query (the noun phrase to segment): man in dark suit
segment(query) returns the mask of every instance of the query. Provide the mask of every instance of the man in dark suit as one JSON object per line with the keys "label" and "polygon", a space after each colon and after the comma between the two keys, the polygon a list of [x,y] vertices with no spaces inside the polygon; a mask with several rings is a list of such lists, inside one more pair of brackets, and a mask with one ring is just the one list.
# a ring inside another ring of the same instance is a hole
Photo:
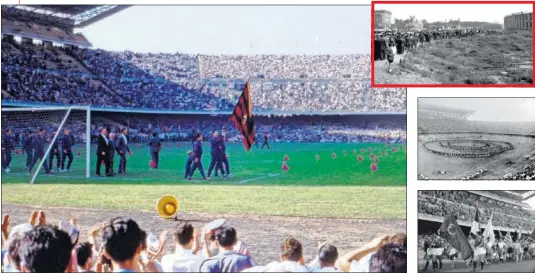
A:
{"label": "man in dark suit", "polygon": [[104,162],[106,170],[106,174],[109,173],[109,158],[107,154],[108,154],[108,142],[109,142],[107,134],[107,130],[106,128],[102,128],[98,137],[97,152],[97,159],[96,174],[101,177],[101,171],[100,173],[101,165]]}
{"label": "man in dark suit", "polygon": [[31,174],[33,168],[37,162],[37,159],[44,161],[43,164],[45,171],[46,174],[50,174],[50,171],[49,166],[45,157],[45,146],[47,142],[45,129],[40,129],[38,135],[34,136],[32,140],[33,158],[32,162],[28,168],[28,172]]}
{"label": "man in dark suit", "polygon": [[264,141],[262,146],[261,147],[262,150],[264,147],[264,146],[268,146],[267,147],[269,150],[270,148],[268,141],[268,137],[266,133],[264,136]]}
{"label": "man in dark suit", "polygon": [[[61,161],[61,153],[59,147],[60,138],[59,137],[51,144],[52,146],[49,155],[49,167],[51,171],[53,168],[54,158],[56,158],[56,171],[58,172],[60,171]],[[54,137],[55,137],[57,133],[57,129],[54,129],[53,136]]]}
{"label": "man in dark suit", "polygon": [[128,143],[127,135],[128,131],[127,128],[123,128],[117,140],[117,152],[119,153],[120,159],[118,173],[121,174],[126,174],[126,165],[127,163],[126,156],[127,152],[131,157],[131,152],[129,148]]}
{"label": "man in dark suit", "polygon": [[113,170],[114,170],[114,159],[115,153],[117,148],[115,143],[116,141],[114,132],[109,134],[108,147],[108,159],[109,169],[106,175],[107,176],[114,176],[115,174]]}
{"label": "man in dark suit", "polygon": [[[61,169],[63,172],[68,171],[70,171],[70,168],[73,161],[73,156],[72,147],[75,143],[75,141],[74,137],[71,133],[70,129],[66,128],[64,131],[64,134],[62,138],[62,151],[63,151],[61,163]],[[65,161],[67,157],[69,159],[66,170],[65,167]]]}
{"label": "man in dark suit", "polygon": [[224,172],[223,169],[216,168],[215,175],[217,178],[218,174],[218,170],[222,172],[223,176],[231,177],[229,163],[226,152],[226,140],[227,142],[226,133],[222,131],[221,138],[221,151],[220,156],[222,164],[221,167],[222,168],[224,167]]}
{"label": "man in dark suit", "polygon": [[27,135],[27,136],[24,137],[22,148],[26,154],[27,155],[25,167],[27,171],[28,170],[33,161],[33,149],[32,144],[34,136],[34,132],[30,130]]}
{"label": "man in dark suit", "polygon": [[200,172],[203,179],[205,180],[207,179],[205,175],[202,163],[202,156],[203,152],[202,145],[202,134],[198,133],[196,137],[197,137],[197,141],[194,143],[194,147],[192,155],[193,157],[193,166],[189,174],[188,179],[190,179],[191,180],[194,173],[197,168],[198,168]]}
{"label": "man in dark suit", "polygon": [[152,133],[152,137],[149,141],[148,144],[150,151],[152,161],[156,162],[155,163],[155,169],[158,169],[159,163],[159,151],[160,153],[162,146],[161,141],[158,136],[157,138],[157,133],[155,132]]}
{"label": "man in dark suit", "polygon": [[14,138],[12,134],[12,130],[11,129],[7,129],[6,133],[5,131],[4,137],[2,141],[2,169],[6,171],[9,174],[10,170],[9,166],[12,159],[12,155],[11,154],[14,148]]}
{"label": "man in dark suit", "polygon": [[216,173],[218,169],[222,171],[222,175],[224,175],[225,174],[222,168],[221,153],[221,139],[217,131],[214,131],[213,134],[211,141],[210,139],[211,149],[211,162],[209,166],[208,173],[208,177],[211,177],[212,170],[216,167]]}

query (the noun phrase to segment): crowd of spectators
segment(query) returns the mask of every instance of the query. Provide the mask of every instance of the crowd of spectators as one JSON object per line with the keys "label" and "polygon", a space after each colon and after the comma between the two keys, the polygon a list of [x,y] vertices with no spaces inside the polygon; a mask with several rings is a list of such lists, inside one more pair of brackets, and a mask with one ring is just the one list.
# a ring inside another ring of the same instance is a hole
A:
{"label": "crowd of spectators", "polygon": [[[386,143],[406,143],[406,125],[403,117],[391,116],[308,116],[255,116],[255,124],[257,136],[268,135],[270,140],[274,142],[323,142]],[[193,130],[202,133],[207,140],[214,131],[226,131],[229,141],[241,141],[239,132],[235,129],[233,124],[227,116],[187,115],[179,115],[157,116],[146,114],[114,114],[97,116],[93,118],[92,133],[96,136],[102,126],[110,127],[112,131],[119,132],[120,128],[125,127],[129,128],[129,134],[133,142],[143,142],[149,139],[152,132],[157,132],[161,139],[168,141],[189,141]]]}
{"label": "crowd of spectators", "polygon": [[298,112],[307,111],[404,112],[406,108],[406,98],[405,89],[372,89],[369,82],[369,55],[306,55],[284,56],[267,55],[249,56],[234,56],[230,55],[212,56],[181,54],[118,52],[97,49],[55,48],[4,41],[2,45],[2,77],[9,80],[2,82],[3,98],[7,100],[115,107],[146,108],[165,110],[231,110],[245,82],[250,79],[252,96],[256,110]]}
{"label": "crowd of spectators", "polygon": [[302,244],[294,237],[285,237],[280,244],[280,260],[271,262],[265,265],[257,265],[249,250],[249,246],[239,240],[236,229],[224,221],[220,224],[212,225],[215,221],[198,230],[187,222],[180,222],[172,232],[174,249],[164,256],[168,230],[166,230],[158,237],[154,234],[141,229],[137,222],[129,218],[115,218],[96,225],[88,232],[87,241],[83,241],[75,216],[68,222],[60,222],[59,226],[49,225],[43,211],[33,211],[29,222],[16,225],[9,230],[10,218],[8,214],[4,215],[1,228],[3,244],[2,255],[2,271],[7,272],[341,272],[363,272],[406,273],[407,269],[406,235],[402,233],[378,237],[362,247],[340,256],[335,245],[321,243],[316,250],[316,259],[305,265]]}
{"label": "crowd of spectators", "polygon": [[458,220],[473,222],[478,207],[480,209],[479,218],[481,223],[486,223],[492,214],[492,222],[495,227],[501,227],[526,230],[530,231],[535,229],[535,211],[527,209],[498,200],[485,197],[466,191],[419,191],[418,196],[418,212],[426,214],[444,217],[451,213],[456,216]]}
{"label": "crowd of spectators", "polygon": [[516,180],[514,181],[521,180],[535,180],[535,162],[528,164],[523,167],[519,170],[505,175],[499,180]]}
{"label": "crowd of spectators", "polygon": [[479,121],[458,119],[438,118],[430,118],[420,117],[418,121],[418,129],[420,133],[429,133],[452,132],[462,133],[463,132],[493,133],[506,134],[535,135],[535,124],[532,122],[513,122],[491,121]]}
{"label": "crowd of spectators", "polygon": [[363,54],[347,54],[345,55],[235,55],[200,55],[199,60],[201,64],[200,69],[200,73],[202,77],[209,78],[215,77],[219,78],[242,79],[246,79],[250,77],[256,77],[270,79],[297,79],[301,78],[320,79],[369,79],[370,75],[370,56]]}

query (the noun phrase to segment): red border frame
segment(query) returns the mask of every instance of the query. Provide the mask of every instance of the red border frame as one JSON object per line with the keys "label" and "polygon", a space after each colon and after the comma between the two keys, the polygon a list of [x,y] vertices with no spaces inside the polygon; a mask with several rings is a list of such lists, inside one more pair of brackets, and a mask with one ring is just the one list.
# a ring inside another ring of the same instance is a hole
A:
{"label": "red border frame", "polygon": [[[375,37],[374,28],[375,30],[374,23],[375,4],[532,4],[532,13],[535,8],[535,1],[505,1],[500,1],[372,1],[371,4],[371,86],[375,88],[391,88],[424,87],[461,87],[470,88],[491,87],[495,88],[512,87],[530,88],[535,87],[535,83],[529,84],[376,84],[375,81],[374,39]],[[535,30],[534,23],[532,20],[532,62],[535,55],[535,48],[533,45],[533,36],[535,36]],[[535,70],[532,69],[532,79],[535,78]]]}

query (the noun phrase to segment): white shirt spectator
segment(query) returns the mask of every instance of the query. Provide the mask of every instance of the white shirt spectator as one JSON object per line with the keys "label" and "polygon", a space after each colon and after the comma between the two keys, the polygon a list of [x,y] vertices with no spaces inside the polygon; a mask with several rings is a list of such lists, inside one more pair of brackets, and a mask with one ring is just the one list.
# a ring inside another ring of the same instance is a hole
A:
{"label": "white shirt spectator", "polygon": [[307,267],[296,262],[292,261],[276,262],[277,261],[269,263],[265,266],[256,266],[243,271],[241,272],[311,272],[311,270]]}
{"label": "white shirt spectator", "polygon": [[177,248],[175,253],[169,254],[162,257],[161,262],[162,267],[164,272],[198,272],[201,264],[204,258],[197,256],[189,249]]}
{"label": "white shirt spectator", "polygon": [[370,263],[371,257],[376,253],[374,252],[373,252],[364,257],[360,260],[354,260],[351,262],[350,271],[351,272],[369,272]]}

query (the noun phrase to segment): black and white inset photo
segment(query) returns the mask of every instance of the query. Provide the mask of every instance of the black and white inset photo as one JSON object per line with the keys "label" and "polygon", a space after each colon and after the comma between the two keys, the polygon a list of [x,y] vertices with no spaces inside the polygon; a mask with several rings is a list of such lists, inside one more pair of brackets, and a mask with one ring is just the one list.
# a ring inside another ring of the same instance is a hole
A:
{"label": "black and white inset photo", "polygon": [[532,21],[533,3],[526,4],[501,2],[493,3],[389,3],[383,4],[379,2],[374,4],[373,55],[373,83],[378,86],[383,85],[411,87],[424,85],[437,87],[465,85],[510,86],[519,86],[533,85],[532,76],[533,71],[532,54]]}
{"label": "black and white inset photo", "polygon": [[418,262],[419,272],[535,272],[535,190],[497,191],[459,190],[423,190],[418,192]]}
{"label": "black and white inset photo", "polygon": [[423,180],[535,180],[535,98],[418,98],[418,179]]}

